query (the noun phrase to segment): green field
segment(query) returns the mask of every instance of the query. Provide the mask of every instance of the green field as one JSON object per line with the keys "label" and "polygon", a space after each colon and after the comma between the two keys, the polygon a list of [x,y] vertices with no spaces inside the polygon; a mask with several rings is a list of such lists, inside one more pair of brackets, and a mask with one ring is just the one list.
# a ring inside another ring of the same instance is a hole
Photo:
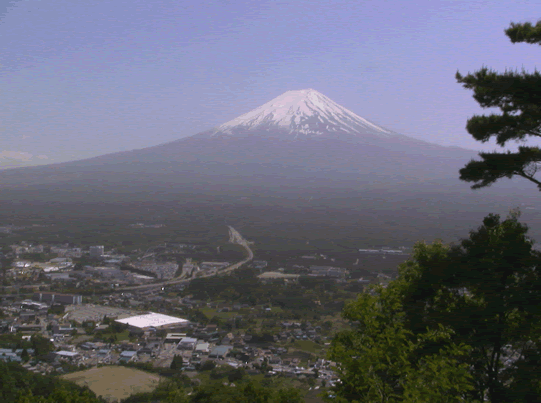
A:
{"label": "green field", "polygon": [[312,341],[308,340],[296,340],[293,346],[297,349],[303,351],[309,352],[314,354],[318,354],[319,353],[323,350],[323,346]]}
{"label": "green field", "polygon": [[102,396],[110,401],[114,401],[126,398],[132,394],[151,391],[157,386],[160,381],[160,376],[135,369],[118,366],[105,366],[100,368],[96,367],[88,370],[72,373],[62,376],[62,378],[72,381],[82,386],[87,386],[97,395]]}

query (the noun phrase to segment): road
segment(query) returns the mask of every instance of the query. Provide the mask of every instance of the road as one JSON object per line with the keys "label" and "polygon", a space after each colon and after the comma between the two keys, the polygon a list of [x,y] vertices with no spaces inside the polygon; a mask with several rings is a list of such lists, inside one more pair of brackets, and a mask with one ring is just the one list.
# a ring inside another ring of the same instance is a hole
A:
{"label": "road", "polygon": [[[229,225],[229,241],[232,243],[238,244],[244,248],[248,256],[243,260],[233,264],[221,270],[217,273],[209,274],[203,274],[196,278],[201,278],[210,277],[219,274],[226,273],[230,273],[254,259],[254,254],[249,245],[248,241],[242,237],[240,233]],[[169,285],[188,283],[192,279],[185,279],[180,277],[166,281],[144,285],[118,288],[110,291],[111,292],[120,292],[163,287]]]}
{"label": "road", "polygon": [[[244,260],[233,264],[223,269],[216,273],[210,274],[202,274],[196,278],[201,278],[210,277],[219,274],[226,273],[230,273],[252,260],[254,257],[253,251],[251,249],[247,240],[243,238],[241,234],[231,226],[228,226],[229,230],[229,241],[232,243],[238,244],[246,250],[247,256]],[[183,273],[179,277],[166,281],[144,285],[118,288],[105,291],[102,293],[109,293],[148,289],[159,288],[169,285],[188,283],[192,280],[183,278]],[[19,296],[27,295],[31,297],[34,294],[0,294],[2,297]]]}

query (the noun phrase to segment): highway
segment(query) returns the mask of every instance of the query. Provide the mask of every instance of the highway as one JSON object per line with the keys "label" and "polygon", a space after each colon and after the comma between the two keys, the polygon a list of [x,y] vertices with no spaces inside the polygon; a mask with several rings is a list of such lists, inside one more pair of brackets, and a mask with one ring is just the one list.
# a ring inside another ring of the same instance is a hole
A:
{"label": "highway", "polygon": [[[241,261],[228,266],[216,273],[206,274],[202,273],[198,278],[212,277],[213,276],[225,273],[230,273],[254,259],[254,254],[249,245],[248,241],[242,237],[240,233],[232,227],[228,225],[229,231],[229,240],[231,243],[238,244],[244,248],[247,254],[247,257]],[[173,279],[156,283],[153,283],[144,285],[116,288],[109,290],[101,290],[95,293],[103,294],[146,289],[160,288],[169,285],[188,283],[192,280],[192,278],[188,279],[183,278],[183,272],[181,275]],[[16,297],[25,296],[32,297],[33,294],[28,293],[22,294],[0,294],[3,297]]]}
{"label": "highway", "polygon": [[[229,230],[229,241],[232,243],[238,244],[246,250],[247,257],[241,261],[233,264],[223,269],[216,273],[208,274],[203,274],[195,278],[203,278],[225,273],[230,273],[254,259],[254,254],[247,240],[243,238],[241,234],[231,226],[228,226]],[[169,285],[181,284],[190,282],[192,279],[183,279],[182,275],[177,278],[161,282],[144,285],[125,287],[113,289],[108,292],[120,292],[137,290],[159,288]]]}

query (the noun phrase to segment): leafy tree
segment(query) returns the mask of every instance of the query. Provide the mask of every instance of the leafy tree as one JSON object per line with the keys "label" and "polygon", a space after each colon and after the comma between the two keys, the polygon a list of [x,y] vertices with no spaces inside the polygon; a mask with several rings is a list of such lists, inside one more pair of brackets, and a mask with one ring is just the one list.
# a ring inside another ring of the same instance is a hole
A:
{"label": "leafy tree", "polygon": [[[470,376],[466,365],[459,362],[458,358],[463,357],[468,351],[466,346],[449,343],[453,331],[442,327],[416,334],[407,329],[405,312],[401,304],[400,288],[398,283],[391,283],[387,289],[380,287],[373,288],[371,293],[361,294],[358,299],[345,307],[343,314],[344,318],[358,323],[353,330],[338,333],[333,340],[329,358],[338,362],[340,382],[334,389],[339,402],[442,402],[463,402],[464,393],[472,389]],[[425,352],[429,346],[437,346],[432,352]]]}
{"label": "leafy tree", "polygon": [[211,360],[207,360],[199,367],[200,371],[208,371],[213,370],[216,366],[215,362]]}
{"label": "leafy tree", "polygon": [[35,334],[31,338],[31,344],[34,351],[35,356],[39,357],[47,354],[55,350],[54,344],[48,339],[40,335]]}
{"label": "leafy tree", "polygon": [[23,362],[25,362],[29,361],[30,357],[30,356],[26,348],[22,350],[21,357],[21,358]]}
{"label": "leafy tree", "polygon": [[[456,78],[465,88],[473,90],[473,98],[484,108],[499,108],[502,114],[476,115],[469,119],[466,128],[476,141],[486,142],[492,138],[496,139],[498,145],[503,147],[510,140],[524,142],[528,136],[541,137],[541,74],[537,71],[531,73],[507,70],[503,74],[484,67],[474,73],[464,76],[457,72]],[[535,178],[541,159],[541,148],[532,146],[520,146],[517,151],[480,153],[481,160],[473,160],[460,170],[460,179],[474,183],[473,189],[489,186],[501,178],[507,177],[520,176],[536,184],[541,191],[541,182]],[[535,25],[528,23],[511,25],[505,32],[513,43],[522,42],[533,44],[541,44],[541,20]]]}
{"label": "leafy tree", "polygon": [[80,387],[73,383],[48,375],[35,374],[27,370],[15,363],[5,363],[0,360],[0,402],[38,403],[102,403],[88,388]]}
{"label": "leafy tree", "polygon": [[540,262],[540,253],[533,249],[533,242],[527,235],[528,227],[518,221],[519,213],[513,212],[509,217],[502,221],[498,215],[490,215],[485,218],[482,225],[456,246],[447,248],[440,244],[416,246],[413,260],[400,267],[398,284],[409,330],[416,334],[443,326],[453,331],[452,340],[456,343],[465,343],[472,348],[465,362],[470,366],[475,386],[471,396],[480,401],[501,402],[541,402],[541,394],[532,400],[531,392],[539,389],[541,378],[541,364],[534,358],[539,355],[539,340],[541,336],[541,273],[537,268]]}
{"label": "leafy tree", "polygon": [[342,315],[355,323],[354,329],[338,334],[333,341],[330,357],[339,363],[341,383],[336,386],[336,395],[344,401],[385,402],[501,402],[524,403],[541,402],[541,273],[538,269],[541,254],[533,249],[533,242],[527,235],[528,227],[518,221],[519,213],[513,212],[504,221],[497,215],[488,215],[480,227],[457,245],[448,247],[438,242],[431,245],[416,244],[412,259],[399,266],[399,276],[385,288],[379,287],[359,296],[358,300],[347,305]]}
{"label": "leafy tree", "polygon": [[175,355],[172,362],[170,366],[170,369],[179,370],[183,367],[183,361],[182,356],[176,355]]}
{"label": "leafy tree", "polygon": [[228,374],[228,381],[231,382],[237,382],[242,380],[246,374],[244,368],[236,368]]}

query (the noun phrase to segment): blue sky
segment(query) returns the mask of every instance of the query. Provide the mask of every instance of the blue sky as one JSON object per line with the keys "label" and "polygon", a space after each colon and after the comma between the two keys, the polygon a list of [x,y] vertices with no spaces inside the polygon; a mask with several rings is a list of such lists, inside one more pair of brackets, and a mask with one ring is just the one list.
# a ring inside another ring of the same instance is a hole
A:
{"label": "blue sky", "polygon": [[523,67],[530,71],[539,66],[540,54],[538,46],[510,43],[503,31],[512,22],[537,21],[541,16],[539,1],[502,0],[360,1],[274,1],[82,0],[0,0],[0,157],[14,152],[48,156],[40,162],[64,161],[155,145],[198,133],[229,120],[262,104],[288,90],[314,88],[359,115],[396,132],[440,144],[477,149],[495,149],[494,145],[481,145],[473,141],[464,129],[467,118],[480,110],[469,92],[456,83],[454,76],[458,68],[463,74],[485,65],[500,70]]}

